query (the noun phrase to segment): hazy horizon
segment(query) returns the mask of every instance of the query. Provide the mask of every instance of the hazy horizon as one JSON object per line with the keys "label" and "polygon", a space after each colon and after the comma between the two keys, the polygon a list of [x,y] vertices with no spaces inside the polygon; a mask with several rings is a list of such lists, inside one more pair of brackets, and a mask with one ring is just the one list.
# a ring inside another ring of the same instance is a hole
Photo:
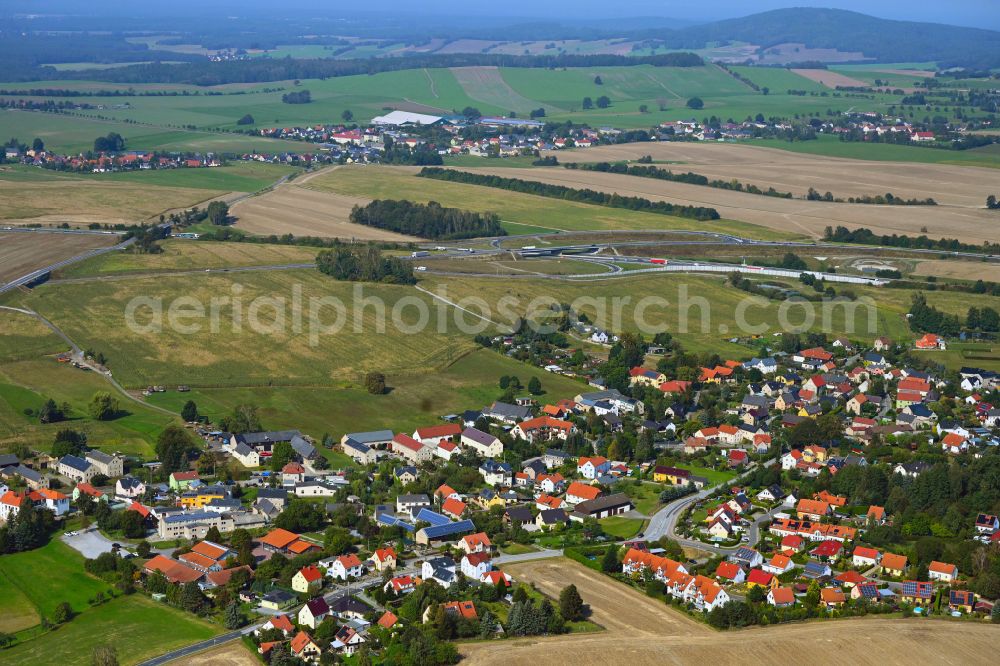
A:
{"label": "hazy horizon", "polygon": [[[751,3],[739,0],[630,0],[610,6],[606,2],[595,0],[507,0],[499,11],[496,3],[479,0],[469,0],[460,6],[441,0],[423,0],[417,5],[410,0],[370,0],[361,8],[354,6],[343,7],[323,0],[289,0],[281,5],[283,12],[306,11],[325,16],[371,16],[382,12],[400,15],[422,15],[428,18],[436,17],[513,19],[574,22],[643,17],[655,17],[702,23],[748,15],[781,8],[804,7],[844,9],[887,19],[928,22],[993,29],[1000,29],[1000,17],[995,0],[953,0],[948,4],[920,3],[904,0],[886,0],[876,5],[858,0],[756,0]],[[275,13],[275,5],[254,0],[150,0],[142,4],[120,0],[95,0],[82,4],[76,0],[11,0],[5,4],[3,15],[32,14],[63,14],[83,16],[104,16],[112,14],[131,17],[154,16],[226,15],[238,17],[252,17]]]}

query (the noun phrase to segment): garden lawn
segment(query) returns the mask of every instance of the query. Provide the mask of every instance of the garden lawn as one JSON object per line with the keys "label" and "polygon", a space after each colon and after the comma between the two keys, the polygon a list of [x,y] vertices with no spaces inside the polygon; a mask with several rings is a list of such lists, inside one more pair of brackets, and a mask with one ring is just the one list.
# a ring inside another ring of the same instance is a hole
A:
{"label": "garden lawn", "polygon": [[681,469],[688,469],[693,475],[700,476],[707,478],[710,486],[718,485],[727,482],[736,476],[735,472],[725,471],[720,471],[709,468],[678,464],[677,467]]}
{"label": "garden lawn", "polygon": [[[110,593],[111,589],[108,585],[84,571],[83,566],[84,558],[79,553],[54,537],[47,545],[39,549],[0,557],[0,576],[27,598],[41,615],[51,618],[56,606],[65,601],[78,613],[85,611],[89,608],[89,601],[99,592]],[[6,596],[0,602],[0,606],[6,615]],[[0,582],[0,589],[5,586]]]}
{"label": "garden lawn", "polygon": [[192,615],[153,601],[139,593],[126,597],[121,597],[86,611],[52,632],[19,644],[3,652],[0,661],[8,666],[34,666],[42,664],[90,665],[92,648],[104,644],[115,645],[120,664],[134,664],[184,646],[205,640],[221,633],[220,629],[201,620]]}
{"label": "garden lawn", "polygon": [[612,516],[598,521],[605,532],[619,539],[627,539],[635,536],[642,528],[645,521],[639,518],[632,518],[621,516]]}
{"label": "garden lawn", "polygon": [[11,634],[37,625],[40,621],[40,617],[34,605],[28,597],[0,567],[0,633]]}
{"label": "garden lawn", "polygon": [[643,482],[636,486],[627,482],[622,485],[622,491],[632,499],[637,511],[648,516],[652,514],[660,504],[659,499],[659,495],[667,486],[648,482]]}

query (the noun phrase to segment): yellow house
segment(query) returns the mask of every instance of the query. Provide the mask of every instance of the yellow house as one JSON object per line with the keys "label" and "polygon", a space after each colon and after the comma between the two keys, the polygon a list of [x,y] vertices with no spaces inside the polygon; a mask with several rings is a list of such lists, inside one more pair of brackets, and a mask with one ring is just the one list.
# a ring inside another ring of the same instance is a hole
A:
{"label": "yellow house", "polygon": [[187,493],[181,496],[179,501],[181,505],[187,508],[201,508],[208,504],[215,499],[226,499],[226,495],[217,491],[206,490],[204,491],[196,491],[191,493]]}
{"label": "yellow house", "polygon": [[309,593],[322,587],[323,579],[323,573],[314,565],[309,565],[299,570],[293,577],[291,581],[291,586],[294,591],[301,593]]}
{"label": "yellow house", "polygon": [[653,472],[653,481],[659,483],[669,483],[673,485],[678,485],[687,484],[690,480],[690,472],[679,468],[664,466],[655,466]]}
{"label": "yellow house", "polygon": [[809,445],[803,448],[803,459],[807,462],[825,462],[827,459],[827,450],[823,447],[815,445]]}

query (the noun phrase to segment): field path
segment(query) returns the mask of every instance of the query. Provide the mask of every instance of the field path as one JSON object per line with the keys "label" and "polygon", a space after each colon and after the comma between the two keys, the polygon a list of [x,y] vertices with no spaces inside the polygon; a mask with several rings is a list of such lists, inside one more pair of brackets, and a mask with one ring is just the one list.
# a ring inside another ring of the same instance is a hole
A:
{"label": "field path", "polygon": [[438,98],[439,96],[437,92],[435,83],[428,70],[424,67],[423,71],[428,80],[430,88],[431,93],[434,98]]}
{"label": "field path", "polygon": [[993,646],[1000,635],[1000,627],[984,623],[918,619],[853,618],[830,622],[819,621],[719,632],[623,584],[566,559],[553,559],[503,567],[517,580],[531,583],[550,596],[557,597],[563,586],[573,583],[592,610],[591,619],[606,628],[603,632],[471,643],[460,645],[464,665],[536,666],[542,662],[555,665],[590,666],[625,664],[632,666],[707,664],[714,666],[733,666],[785,664],[887,666],[991,663],[994,659]]}
{"label": "field path", "polygon": [[499,68],[494,66],[472,66],[468,67],[454,67],[450,68],[459,84],[470,98],[509,111],[526,114],[532,110],[543,106],[547,112],[565,112],[566,110],[525,97],[516,91],[505,81]]}

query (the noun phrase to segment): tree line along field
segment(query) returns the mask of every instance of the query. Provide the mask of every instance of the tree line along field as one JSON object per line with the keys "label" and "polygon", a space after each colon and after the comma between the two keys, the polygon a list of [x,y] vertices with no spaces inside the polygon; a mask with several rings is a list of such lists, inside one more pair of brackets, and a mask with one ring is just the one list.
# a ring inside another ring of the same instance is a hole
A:
{"label": "tree line along field", "polygon": [[[690,219],[623,209],[617,209],[514,192],[476,185],[439,181],[417,177],[418,168],[402,167],[369,166],[364,168],[347,167],[334,169],[309,180],[307,189],[366,200],[385,198],[406,199],[422,203],[436,201],[445,207],[455,207],[478,212],[496,212],[504,223],[517,223],[518,227],[508,224],[508,232],[513,234],[526,233],[520,225],[528,225],[532,230],[545,229],[564,231],[621,229],[644,230],[695,230],[737,234],[762,240],[773,240],[801,238],[802,234],[791,230],[783,232],[724,219],[705,222]],[[275,215],[275,229],[269,233],[303,233],[292,227],[286,229]],[[518,169],[515,177],[530,178],[535,170]],[[333,214],[328,206],[316,209],[327,216]],[[341,214],[346,218],[350,208],[341,205]],[[256,202],[252,200],[239,206],[253,206]],[[258,226],[255,231],[262,234],[266,231]],[[266,201],[269,194],[259,198]]]}
{"label": "tree line along field", "polygon": [[284,176],[297,172],[296,167],[250,162],[234,162],[225,167],[190,169],[171,169],[103,174],[77,174],[19,166],[0,167],[0,220],[8,222],[86,224],[92,222],[103,224],[143,222],[171,209],[189,208],[214,198],[236,192],[256,192]]}

